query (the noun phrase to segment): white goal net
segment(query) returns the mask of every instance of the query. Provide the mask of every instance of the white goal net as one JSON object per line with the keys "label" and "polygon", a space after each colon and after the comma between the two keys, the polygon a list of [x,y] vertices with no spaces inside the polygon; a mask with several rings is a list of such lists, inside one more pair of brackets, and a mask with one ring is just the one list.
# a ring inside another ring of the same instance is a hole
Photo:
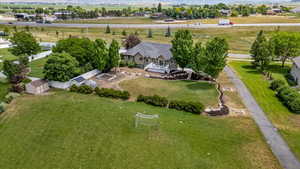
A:
{"label": "white goal net", "polygon": [[159,125],[159,115],[155,114],[156,115],[150,115],[141,113],[137,113],[135,116],[135,127],[138,128],[139,126],[143,126],[158,127]]}

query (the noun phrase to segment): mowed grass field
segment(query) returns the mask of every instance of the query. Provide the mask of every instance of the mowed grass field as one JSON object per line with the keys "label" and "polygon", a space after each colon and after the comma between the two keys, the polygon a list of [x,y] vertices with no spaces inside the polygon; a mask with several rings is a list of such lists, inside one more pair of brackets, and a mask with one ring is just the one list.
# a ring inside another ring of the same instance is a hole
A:
{"label": "mowed grass field", "polygon": [[[234,69],[250,91],[258,103],[272,122],[279,130],[293,151],[298,157],[300,160],[300,115],[294,114],[289,111],[278,99],[275,95],[275,92],[269,88],[269,82],[264,78],[262,74],[252,67],[250,62],[243,62],[231,61],[230,66]],[[284,74],[287,73],[288,67],[282,69],[279,64],[272,64],[269,70],[272,74],[275,79],[284,79]]]}
{"label": "mowed grass field", "polygon": [[[25,96],[17,98],[9,107],[7,112],[3,115],[0,125],[0,135],[1,139],[0,150],[0,168],[11,169],[21,168],[26,169],[34,169],[38,168],[49,169],[57,168],[72,169],[86,168],[84,169],[107,168],[122,169],[126,168],[135,169],[147,169],[151,168],[162,169],[197,169],[201,168],[214,169],[224,168],[228,169],[281,168],[272,154],[251,118],[245,117],[235,117],[213,118],[201,115],[194,115],[189,113],[146,105],[142,103],[130,102],[101,98],[94,95],[83,95],[61,91],[43,96]],[[143,112],[151,114],[159,114],[160,126],[158,130],[151,130],[144,127],[138,129],[134,128],[134,115],[138,112]]]}
{"label": "mowed grass field", "polygon": [[[143,41],[147,41],[165,43],[170,43],[173,37],[165,37],[166,29],[152,29],[153,34],[153,38],[147,38],[148,33],[148,29],[131,29],[111,28],[111,34],[105,34],[105,28],[65,28],[37,27],[33,27],[29,29],[31,31],[38,41],[47,42],[55,42],[61,39],[69,38],[69,36],[86,37],[93,39],[101,38],[109,42],[113,39],[117,39],[121,44],[125,37],[122,35],[122,31],[126,30],[127,34],[138,32],[139,36]],[[250,48],[252,44],[255,39],[257,34],[260,30],[264,30],[269,37],[271,33],[278,29],[278,27],[234,27],[232,28],[217,28],[195,29],[189,29],[192,31],[194,40],[204,42],[215,37],[221,37],[226,38],[229,44],[231,54],[232,53],[249,53]],[[300,31],[299,27],[280,27],[280,31],[296,32]],[[172,36],[178,30],[176,29],[172,29]],[[25,30],[25,27],[18,27],[18,30]],[[0,30],[3,30],[4,26],[0,24]],[[58,36],[56,33],[57,30]]]}
{"label": "mowed grass field", "polygon": [[29,67],[31,68],[31,73],[30,71],[29,76],[41,78],[45,77],[44,76],[43,72],[44,66],[46,63],[48,58],[44,58],[40,59],[33,61],[29,63]]}
{"label": "mowed grass field", "polygon": [[218,104],[218,99],[219,94],[216,89],[215,85],[205,82],[180,81],[170,81],[157,79],[143,78],[137,78],[139,79],[130,80],[121,82],[120,86],[125,90],[129,91],[132,95],[134,99],[140,94],[148,96],[151,95],[158,95],[166,97],[170,100],[177,100],[194,101],[198,101],[208,106],[213,106]]}

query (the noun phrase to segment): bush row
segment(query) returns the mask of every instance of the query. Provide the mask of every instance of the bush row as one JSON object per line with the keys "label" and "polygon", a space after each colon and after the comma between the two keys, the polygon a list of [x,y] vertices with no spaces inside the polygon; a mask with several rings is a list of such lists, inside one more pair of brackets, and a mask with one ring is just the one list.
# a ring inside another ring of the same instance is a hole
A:
{"label": "bush row", "polygon": [[204,105],[202,103],[198,102],[194,102],[180,101],[171,101],[169,104],[169,108],[183,111],[190,112],[194,114],[199,114],[204,111]]}
{"label": "bush row", "polygon": [[204,110],[204,106],[202,103],[198,102],[179,101],[174,100],[169,102],[167,99],[167,98],[156,95],[151,96],[147,96],[139,95],[137,98],[137,102],[143,102],[150,105],[161,107],[167,107],[171,109],[174,109],[182,111],[189,112],[195,114],[201,114]]}
{"label": "bush row", "polygon": [[77,85],[73,85],[70,87],[70,91],[73,92],[75,92],[85,94],[92,94],[94,92],[93,88],[87,85],[75,86]]}
{"label": "bush row", "polygon": [[127,100],[130,98],[130,95],[128,91],[124,91],[116,90],[109,88],[101,88],[101,89],[97,87],[96,89],[95,87],[95,90],[96,94],[100,96],[101,97],[105,97],[116,98],[120,99]]}
{"label": "bush row", "polygon": [[280,99],[283,104],[288,107],[291,111],[295,113],[300,114],[300,96],[299,92],[295,89],[288,86],[287,86],[285,82],[281,80],[273,80],[275,81],[271,82],[270,88],[278,93],[275,95]]}

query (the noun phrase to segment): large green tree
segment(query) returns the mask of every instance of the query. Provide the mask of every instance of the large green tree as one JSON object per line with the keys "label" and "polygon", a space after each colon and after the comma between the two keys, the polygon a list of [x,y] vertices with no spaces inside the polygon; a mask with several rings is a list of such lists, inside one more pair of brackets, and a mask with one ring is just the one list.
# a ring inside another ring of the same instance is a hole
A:
{"label": "large green tree", "polygon": [[228,49],[229,49],[227,41],[223,38],[216,37],[208,42],[207,41],[205,53],[205,57],[203,57],[203,72],[204,72],[215,78],[218,77],[219,73],[223,70],[226,65],[226,60],[228,56]]}
{"label": "large green tree", "polygon": [[257,67],[262,71],[264,71],[273,59],[273,46],[270,42],[265,36],[263,31],[260,31],[258,34],[256,39],[252,45],[250,52],[253,59],[253,65]]}
{"label": "large green tree", "polygon": [[274,53],[277,58],[281,59],[282,63],[282,66],[283,68],[286,61],[287,60],[296,57],[300,55],[300,33],[288,32],[282,32],[278,31],[272,35],[271,39],[274,49]]}
{"label": "large green tree", "polygon": [[11,42],[13,46],[10,50],[12,54],[16,55],[17,56],[24,55],[28,56],[39,53],[41,51],[41,47],[39,45],[36,40],[31,33],[23,31],[19,32],[15,32],[11,38],[10,39]]}
{"label": "large green tree", "polygon": [[94,67],[100,70],[108,71],[106,70],[110,69],[110,64],[107,62],[109,62],[108,53],[107,45],[105,41],[101,39],[96,39],[95,42],[95,46],[96,50],[94,56],[93,63]]}
{"label": "large green tree", "polygon": [[18,65],[18,64],[13,63],[13,61],[8,60],[4,60],[3,65],[3,72],[7,77],[11,82],[11,80],[16,74],[20,74],[21,72],[21,70],[19,66]]}
{"label": "large green tree", "polygon": [[175,35],[174,39],[172,41],[172,46],[171,51],[173,55],[173,57],[179,66],[183,69],[189,64],[193,50],[193,41],[191,32],[188,30],[180,30],[176,32]]}
{"label": "large green tree", "polygon": [[79,73],[78,70],[78,63],[76,59],[69,54],[67,53],[54,53],[49,56],[47,61],[44,67],[44,71],[43,69],[45,79],[50,80],[59,81],[64,82],[69,80],[74,77]]}
{"label": "large green tree", "polygon": [[112,69],[114,66],[116,72],[117,68],[118,66],[119,68],[120,58],[119,50],[120,48],[119,43],[115,40],[113,40],[109,48],[109,62],[111,66]]}
{"label": "large green tree", "polygon": [[203,72],[205,63],[204,64],[205,58],[204,58],[205,56],[205,52],[206,50],[204,46],[203,46],[201,42],[197,42],[194,47],[191,60],[191,65],[193,70],[198,73],[201,72]]}

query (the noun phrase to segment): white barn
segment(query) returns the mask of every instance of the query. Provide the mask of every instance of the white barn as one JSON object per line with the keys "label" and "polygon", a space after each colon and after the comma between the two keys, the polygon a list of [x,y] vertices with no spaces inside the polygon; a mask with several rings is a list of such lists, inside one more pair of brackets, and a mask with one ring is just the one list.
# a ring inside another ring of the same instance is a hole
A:
{"label": "white barn", "polygon": [[41,94],[49,90],[49,86],[47,81],[43,80],[39,79],[41,80],[36,80],[31,82],[27,84],[26,85],[26,92],[30,94],[35,94],[33,95]]}

